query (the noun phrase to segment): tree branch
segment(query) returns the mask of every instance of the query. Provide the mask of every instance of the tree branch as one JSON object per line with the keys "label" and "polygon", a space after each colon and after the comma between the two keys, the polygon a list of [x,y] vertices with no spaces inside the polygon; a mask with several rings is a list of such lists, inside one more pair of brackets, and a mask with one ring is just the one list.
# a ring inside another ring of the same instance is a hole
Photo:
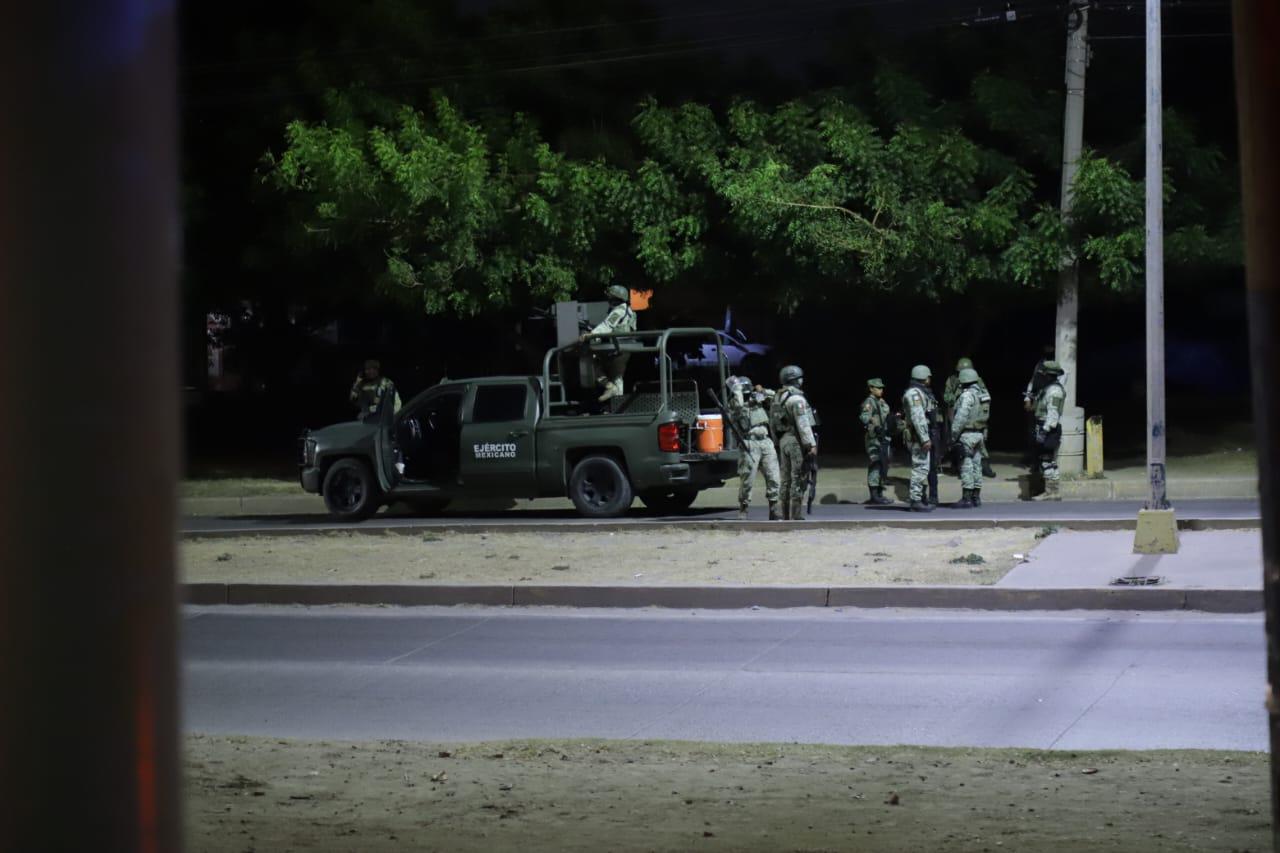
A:
{"label": "tree branch", "polygon": [[884,230],[877,226],[874,222],[847,208],[838,205],[816,204],[786,201],[774,198],[768,201],[784,206],[818,210],[824,210],[842,213],[860,223],[878,234],[883,234]]}

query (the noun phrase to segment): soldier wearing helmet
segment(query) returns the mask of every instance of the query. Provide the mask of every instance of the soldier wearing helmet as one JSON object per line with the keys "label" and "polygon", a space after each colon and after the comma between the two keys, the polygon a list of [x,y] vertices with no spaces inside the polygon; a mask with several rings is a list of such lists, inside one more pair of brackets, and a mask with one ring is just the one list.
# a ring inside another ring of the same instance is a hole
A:
{"label": "soldier wearing helmet", "polygon": [[780,520],[782,516],[780,501],[781,486],[779,462],[770,432],[770,406],[775,396],[774,392],[757,385],[753,387],[751,381],[744,377],[730,377],[727,383],[728,395],[727,406],[729,415],[743,440],[738,467],[740,482],[738,497],[740,519],[746,519],[751,499],[757,469],[764,474],[770,520]]}
{"label": "soldier wearing helmet", "polygon": [[990,394],[981,386],[978,374],[971,366],[960,370],[957,377],[960,389],[951,424],[951,442],[960,449],[962,456],[961,476],[963,496],[957,508],[973,508],[981,505],[980,494],[983,481],[982,460],[985,453],[985,434],[989,410]]}
{"label": "soldier wearing helmet", "polygon": [[803,520],[806,496],[808,489],[809,467],[806,463],[806,457],[817,457],[817,441],[814,431],[813,415],[802,390],[803,372],[798,366],[789,365],[782,368],[779,375],[781,387],[771,408],[771,425],[778,442],[778,453],[780,461],[781,487],[780,502],[784,520]]}
{"label": "soldier wearing helmet", "polygon": [[866,432],[865,447],[868,458],[867,480],[869,493],[868,505],[888,505],[894,503],[893,499],[886,497],[884,493],[888,478],[890,439],[893,429],[894,416],[889,405],[884,399],[884,381],[878,377],[867,380],[868,395],[861,405],[859,418]]}
{"label": "soldier wearing helmet", "polygon": [[[608,334],[618,334],[636,331],[637,325],[636,314],[630,304],[630,293],[627,287],[616,283],[608,286],[605,291],[611,305],[611,309],[604,320],[583,336],[583,340],[591,335]],[[599,381],[604,384],[604,390],[598,399],[601,403],[624,393],[623,378],[630,353],[620,353],[608,359]]]}
{"label": "soldier wearing helmet", "polygon": [[1035,500],[1057,501],[1061,499],[1059,491],[1059,473],[1057,457],[1061,439],[1061,418],[1065,401],[1065,390],[1061,382],[1064,370],[1055,359],[1044,362],[1041,369],[1046,381],[1039,389],[1033,404],[1035,423],[1034,437],[1039,467],[1043,476],[1045,488],[1043,493],[1036,496]]}
{"label": "soldier wearing helmet", "polygon": [[358,417],[363,418],[378,412],[384,401],[391,400],[395,411],[399,411],[401,407],[400,398],[393,382],[380,374],[380,361],[373,359],[369,359],[364,362],[362,371],[357,375],[349,394],[349,399],[358,409]]}
{"label": "soldier wearing helmet", "polygon": [[[943,410],[947,417],[948,430],[953,432],[954,416],[962,385],[959,379],[960,372],[967,368],[977,370],[972,360],[963,356],[957,361],[954,373],[947,379],[942,396]],[[984,448],[981,460],[981,466],[984,477],[994,478],[996,474],[990,465],[990,455],[984,439]],[[954,475],[959,476],[963,460],[963,456],[959,448],[955,447],[950,459]],[[988,420],[990,412],[990,393],[980,375],[977,384],[980,390],[989,399],[985,404]]]}
{"label": "soldier wearing helmet", "polygon": [[932,507],[927,500],[926,491],[929,478],[935,426],[938,416],[938,405],[931,389],[931,369],[923,364],[912,367],[910,383],[902,398],[902,410],[904,414],[904,433],[911,457],[911,474],[909,488],[910,510],[922,512],[932,511]]}

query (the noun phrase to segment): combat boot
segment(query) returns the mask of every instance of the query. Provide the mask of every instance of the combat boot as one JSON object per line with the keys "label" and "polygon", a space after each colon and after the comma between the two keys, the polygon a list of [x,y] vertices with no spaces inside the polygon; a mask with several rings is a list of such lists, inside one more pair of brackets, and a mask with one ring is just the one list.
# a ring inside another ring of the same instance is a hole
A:
{"label": "combat boot", "polygon": [[737,516],[738,520],[746,520],[748,517],[748,506],[740,506]]}
{"label": "combat boot", "polygon": [[769,504],[769,515],[768,517],[770,521],[776,521],[783,520],[783,518],[780,504],[776,501]]}
{"label": "combat boot", "polygon": [[926,502],[916,499],[910,501],[909,510],[915,512],[933,512],[933,506]]}
{"label": "combat boot", "polygon": [[974,507],[970,489],[962,489],[962,499],[952,506],[957,509],[970,509]]}
{"label": "combat boot", "polygon": [[981,497],[980,499],[981,488],[976,488],[971,491],[971,498],[973,507],[978,508],[982,506]]}
{"label": "combat boot", "polygon": [[985,478],[996,478],[997,474],[991,466],[989,461],[983,458],[982,467],[982,473]]}
{"label": "combat boot", "polygon": [[885,496],[884,491],[885,491],[884,487],[880,487],[875,490],[872,498],[871,503],[875,505],[890,505],[894,503],[893,499]]}
{"label": "combat boot", "polygon": [[1043,493],[1034,497],[1033,500],[1038,501],[1061,501],[1058,481],[1045,481],[1045,489]]}

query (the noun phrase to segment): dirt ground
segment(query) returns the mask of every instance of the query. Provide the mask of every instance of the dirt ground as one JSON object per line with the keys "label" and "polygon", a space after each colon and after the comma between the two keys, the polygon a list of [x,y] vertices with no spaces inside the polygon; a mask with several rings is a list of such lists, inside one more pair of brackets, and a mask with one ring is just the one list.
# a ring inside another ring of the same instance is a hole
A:
{"label": "dirt ground", "polygon": [[192,735],[185,743],[187,849],[196,853],[240,853],[244,851],[559,850],[1022,851],[1264,851],[1270,841],[1266,754],[1187,751],[1079,753],[1003,750],[712,744],[635,741],[536,741],[452,745],[386,741],[358,743]]}
{"label": "dirt ground", "polygon": [[1025,528],[951,531],[885,529],[820,530],[779,533],[754,531],[678,530],[606,533],[430,533],[374,535],[340,532],[322,536],[266,537],[184,541],[181,545],[182,578],[188,582],[480,583],[631,584],[803,584],[868,585],[906,583],[935,584],[992,584],[1001,578],[1035,546],[1037,531]]}

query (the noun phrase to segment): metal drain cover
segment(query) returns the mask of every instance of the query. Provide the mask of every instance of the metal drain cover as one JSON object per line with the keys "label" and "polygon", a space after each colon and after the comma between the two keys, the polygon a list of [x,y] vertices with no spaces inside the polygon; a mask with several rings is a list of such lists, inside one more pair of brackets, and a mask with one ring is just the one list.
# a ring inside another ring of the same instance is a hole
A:
{"label": "metal drain cover", "polygon": [[1164,581],[1164,577],[1151,575],[1152,576],[1128,576],[1115,578],[1109,583],[1116,586],[1152,586],[1160,584]]}

